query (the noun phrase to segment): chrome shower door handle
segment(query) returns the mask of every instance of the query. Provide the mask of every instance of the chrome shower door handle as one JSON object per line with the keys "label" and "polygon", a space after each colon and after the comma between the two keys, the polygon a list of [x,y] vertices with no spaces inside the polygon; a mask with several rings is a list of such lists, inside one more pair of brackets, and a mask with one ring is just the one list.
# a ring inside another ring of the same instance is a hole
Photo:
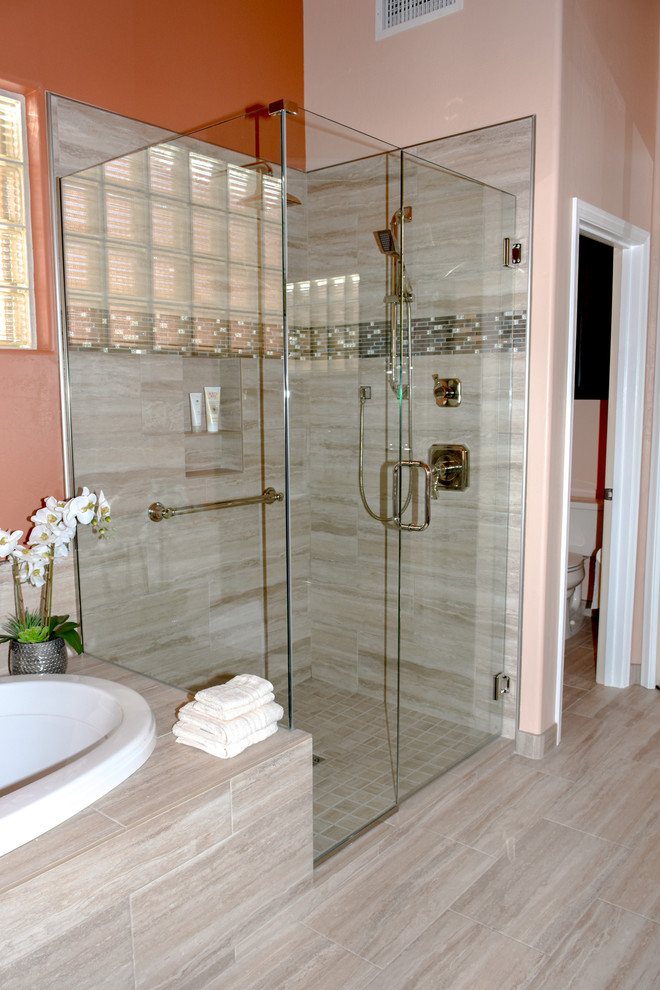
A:
{"label": "chrome shower door handle", "polygon": [[[393,519],[399,529],[407,531],[420,532],[428,528],[430,522],[431,500],[431,469],[425,462],[416,460],[399,461],[394,467],[393,476]],[[400,471],[404,466],[410,469],[418,468],[424,471],[425,478],[424,515],[424,520],[422,524],[402,523],[399,512],[400,495],[399,497]]]}

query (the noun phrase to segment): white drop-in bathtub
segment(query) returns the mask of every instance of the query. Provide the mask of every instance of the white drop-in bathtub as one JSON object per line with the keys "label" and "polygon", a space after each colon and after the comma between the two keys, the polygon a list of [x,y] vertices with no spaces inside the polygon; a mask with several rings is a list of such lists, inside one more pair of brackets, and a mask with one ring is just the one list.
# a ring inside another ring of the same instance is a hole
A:
{"label": "white drop-in bathtub", "polygon": [[79,675],[23,675],[0,677],[0,856],[47,831],[92,804],[128,777],[146,761],[154,749],[156,737],[154,716],[147,702],[132,689],[112,681]]}

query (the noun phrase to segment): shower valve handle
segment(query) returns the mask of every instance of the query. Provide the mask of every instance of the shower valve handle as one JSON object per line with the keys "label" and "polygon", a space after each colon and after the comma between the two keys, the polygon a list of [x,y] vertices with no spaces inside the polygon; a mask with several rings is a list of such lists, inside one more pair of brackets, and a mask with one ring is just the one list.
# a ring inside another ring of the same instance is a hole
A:
{"label": "shower valve handle", "polygon": [[433,392],[436,402],[438,406],[456,406],[460,404],[461,400],[461,383],[459,379],[440,379],[439,374],[433,374],[434,385]]}

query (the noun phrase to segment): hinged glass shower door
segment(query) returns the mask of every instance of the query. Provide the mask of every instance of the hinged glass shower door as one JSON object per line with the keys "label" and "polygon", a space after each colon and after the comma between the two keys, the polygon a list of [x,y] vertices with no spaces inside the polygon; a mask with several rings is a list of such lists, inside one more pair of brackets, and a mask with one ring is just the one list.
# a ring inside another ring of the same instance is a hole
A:
{"label": "hinged glass shower door", "polygon": [[[380,148],[373,139],[301,110],[284,121],[289,134],[296,135],[297,155],[287,157],[288,186],[299,202],[288,209],[287,332],[295,343],[290,361],[292,450],[302,459],[290,483],[292,514],[309,534],[309,555],[294,562],[293,724],[313,733],[315,758],[315,852],[319,859],[394,810],[404,797],[501,733],[502,699],[494,696],[494,676],[503,665],[507,560],[511,370],[514,325],[511,274],[502,264],[502,238],[515,228],[515,200],[504,192],[450,172],[428,159],[401,150]],[[461,477],[441,451],[451,446]]]}

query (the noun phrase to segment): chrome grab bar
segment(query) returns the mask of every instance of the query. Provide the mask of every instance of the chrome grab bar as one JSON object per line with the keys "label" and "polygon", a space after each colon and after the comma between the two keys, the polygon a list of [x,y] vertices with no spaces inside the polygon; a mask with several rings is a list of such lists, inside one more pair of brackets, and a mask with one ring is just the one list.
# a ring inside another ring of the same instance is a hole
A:
{"label": "chrome grab bar", "polygon": [[[416,460],[399,461],[394,467],[393,476],[393,516],[395,524],[402,530],[420,532],[428,528],[430,521],[431,491],[431,469],[425,462]],[[421,468],[425,474],[425,515],[424,522],[420,525],[402,523],[399,514],[399,472],[402,467]]]}
{"label": "chrome grab bar", "polygon": [[150,520],[156,522],[178,515],[256,504],[271,504],[276,501],[283,501],[284,497],[283,493],[277,491],[271,487],[267,487],[262,495],[250,497],[239,498],[209,503],[186,506],[176,508],[166,507],[160,502],[155,502],[150,505],[147,511]]}

